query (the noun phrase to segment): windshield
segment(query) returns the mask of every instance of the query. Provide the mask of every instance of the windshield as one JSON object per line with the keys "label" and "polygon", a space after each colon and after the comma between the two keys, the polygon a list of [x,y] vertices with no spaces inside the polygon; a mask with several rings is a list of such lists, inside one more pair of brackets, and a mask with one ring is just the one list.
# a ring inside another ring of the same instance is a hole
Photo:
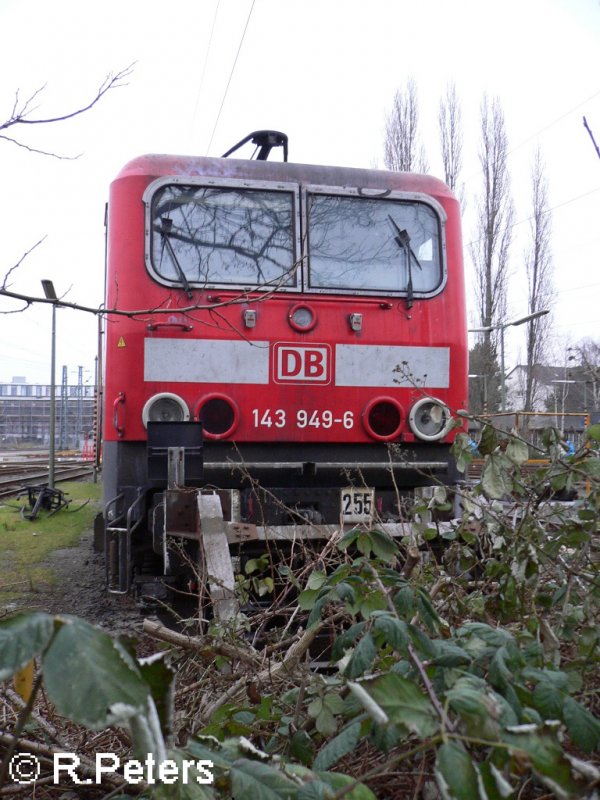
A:
{"label": "windshield", "polygon": [[308,200],[308,231],[309,287],[315,289],[331,289],[405,293],[409,296],[434,292],[440,285],[442,278],[439,220],[434,210],[423,202],[320,194],[310,194]]}
{"label": "windshield", "polygon": [[188,291],[190,285],[231,285],[247,287],[277,286],[296,287],[293,219],[294,215],[294,198],[292,192],[226,187],[205,187],[167,183],[153,194],[150,225],[151,266],[159,278],[179,284]]}
{"label": "windshield", "polygon": [[406,197],[369,197],[316,187],[306,188],[306,215],[302,241],[303,264],[300,251],[299,187],[291,183],[279,184],[273,189],[263,183],[254,186],[214,184],[205,186],[162,181],[149,188],[147,214],[148,268],[157,280],[181,287],[191,299],[193,289],[200,287],[226,287],[248,289],[378,294],[393,294],[406,297],[408,308],[415,298],[431,296],[441,289],[444,278],[440,211],[417,195]]}

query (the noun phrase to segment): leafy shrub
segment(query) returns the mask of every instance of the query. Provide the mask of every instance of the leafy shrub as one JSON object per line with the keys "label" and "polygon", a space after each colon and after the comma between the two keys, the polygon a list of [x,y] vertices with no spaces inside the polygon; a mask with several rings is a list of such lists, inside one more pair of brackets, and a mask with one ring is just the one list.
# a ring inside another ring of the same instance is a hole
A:
{"label": "leafy shrub", "polygon": [[[164,657],[146,662],[135,659],[120,644],[80,620],[36,614],[17,617],[0,623],[0,678],[5,679],[36,657],[47,693],[59,713],[91,729],[120,723],[130,729],[134,751],[204,759],[214,762],[214,786],[191,785],[171,796],[314,800],[346,797],[361,800],[382,796],[412,796],[429,783],[429,795],[466,800],[546,796],[549,791],[559,798],[594,797],[600,774],[590,757],[600,748],[598,665],[599,647],[598,517],[600,509],[600,427],[589,428],[587,446],[569,456],[554,431],[547,434],[546,462],[532,471],[524,469],[528,446],[515,435],[485,429],[478,449],[483,459],[481,481],[461,489],[461,517],[450,522],[435,522],[436,510],[449,508],[444,489],[434,492],[429,504],[416,503],[414,520],[406,537],[392,538],[384,525],[348,531],[296,571],[265,556],[248,566],[238,585],[242,597],[270,595],[276,584],[261,577],[264,566],[299,590],[295,600],[270,611],[270,626],[261,618],[238,617],[182,644],[185,654],[179,662],[180,693],[171,705],[172,673]],[[309,651],[320,638],[327,638],[329,669],[311,670]],[[458,465],[465,468],[474,456],[468,441],[459,437],[455,447]],[[574,503],[556,504],[551,496],[565,489],[580,492]],[[147,787],[144,797],[170,797],[174,786]],[[169,732],[174,724],[180,747],[173,749]]]}

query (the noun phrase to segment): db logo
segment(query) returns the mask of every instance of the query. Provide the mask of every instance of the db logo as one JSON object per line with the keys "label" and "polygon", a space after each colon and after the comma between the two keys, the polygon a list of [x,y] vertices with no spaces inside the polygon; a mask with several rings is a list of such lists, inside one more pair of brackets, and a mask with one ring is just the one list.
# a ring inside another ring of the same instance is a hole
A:
{"label": "db logo", "polygon": [[331,379],[331,347],[326,344],[308,345],[280,343],[274,344],[274,381],[279,384],[288,382],[297,383],[328,384]]}

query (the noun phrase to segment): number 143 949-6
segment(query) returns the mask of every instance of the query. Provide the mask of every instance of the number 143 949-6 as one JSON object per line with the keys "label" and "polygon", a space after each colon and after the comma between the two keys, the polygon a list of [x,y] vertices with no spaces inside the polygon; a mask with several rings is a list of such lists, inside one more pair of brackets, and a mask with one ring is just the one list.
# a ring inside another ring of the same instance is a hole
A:
{"label": "number 143 949-6", "polygon": [[252,409],[253,427],[273,427],[281,429],[290,424],[295,427],[300,429],[309,427],[329,429],[338,425],[348,430],[354,428],[354,413],[350,411],[334,412],[330,410],[314,411],[299,409],[295,413],[290,413],[283,409]]}

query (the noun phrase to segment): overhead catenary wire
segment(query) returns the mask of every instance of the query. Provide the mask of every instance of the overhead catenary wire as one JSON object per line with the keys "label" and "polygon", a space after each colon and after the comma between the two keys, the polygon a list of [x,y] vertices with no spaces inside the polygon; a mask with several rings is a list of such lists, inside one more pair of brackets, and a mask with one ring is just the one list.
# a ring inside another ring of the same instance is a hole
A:
{"label": "overhead catenary wire", "polygon": [[535,139],[548,130],[563,120],[600,95],[600,90],[599,90],[567,111],[561,114],[533,134],[522,140],[508,151],[508,155],[510,155],[515,151],[529,142]]}
{"label": "overhead catenary wire", "polygon": [[581,291],[586,289],[595,287],[600,286],[600,282],[594,282],[592,283],[571,287],[567,287],[560,290],[561,293],[576,291]]}
{"label": "overhead catenary wire", "polygon": [[256,0],[252,0],[251,6],[246,21],[240,40],[232,67],[217,115],[205,154],[208,155],[210,150],[225,102],[232,79],[237,63],[240,52],[242,47]]}
{"label": "overhead catenary wire", "polygon": [[[507,156],[512,156],[514,152],[529,142],[536,139],[543,133],[574,113],[583,106],[600,95],[599,90],[585,100],[561,114],[532,135],[522,140],[514,147],[509,149]],[[543,214],[550,214],[555,211],[571,204],[587,198],[599,192],[600,186],[555,203],[546,209]],[[579,287],[568,287],[556,291],[556,297],[560,296],[567,292],[574,292],[596,287],[598,283],[592,283]],[[588,324],[587,320],[580,319],[576,322],[554,323],[555,329],[573,328]],[[533,220],[533,214],[511,222],[509,227],[513,229]],[[590,135],[599,157],[600,152],[587,124],[587,119],[583,116],[584,126]],[[482,237],[469,241],[464,247],[469,248],[481,241]]]}
{"label": "overhead catenary wire", "polygon": [[[541,135],[577,111],[591,101],[600,95],[600,89],[584,100],[544,125],[536,131],[522,139],[517,144],[507,149],[507,157],[512,156],[518,150],[530,142],[537,139]],[[475,169],[469,167],[469,171],[465,179],[463,179],[463,183],[469,182],[473,176],[481,174],[481,168]]]}
{"label": "overhead catenary wire", "polygon": [[[597,187],[589,191],[575,196],[546,209],[543,213],[548,214],[562,207],[587,197],[600,191],[600,187]],[[512,229],[533,219],[533,215],[523,218],[512,223],[509,227]],[[471,240],[465,244],[465,247],[469,247],[482,241],[483,237]]]}
{"label": "overhead catenary wire", "polygon": [[[600,90],[598,90],[584,100],[552,120],[534,133],[522,140],[513,147],[510,147],[507,152],[507,157],[511,156],[524,145],[531,141],[536,139],[542,134],[563,120],[600,95]],[[600,191],[600,186],[589,191],[555,204],[544,212],[548,214],[555,210]],[[511,223],[510,228],[514,228],[526,222],[530,221],[533,217],[531,215]],[[476,244],[482,240],[479,238],[466,243],[464,247],[469,247]],[[584,125],[591,135],[584,116]],[[472,170],[468,177],[475,174],[475,170]],[[479,175],[481,171],[479,168],[476,172]],[[596,147],[596,144],[592,136],[592,141]],[[466,185],[466,178],[462,183]]]}
{"label": "overhead catenary wire", "polygon": [[206,51],[201,75],[199,83],[192,117],[191,130],[192,136],[193,134],[199,103],[203,87],[210,53],[220,4],[220,0],[217,0],[210,33]]}

